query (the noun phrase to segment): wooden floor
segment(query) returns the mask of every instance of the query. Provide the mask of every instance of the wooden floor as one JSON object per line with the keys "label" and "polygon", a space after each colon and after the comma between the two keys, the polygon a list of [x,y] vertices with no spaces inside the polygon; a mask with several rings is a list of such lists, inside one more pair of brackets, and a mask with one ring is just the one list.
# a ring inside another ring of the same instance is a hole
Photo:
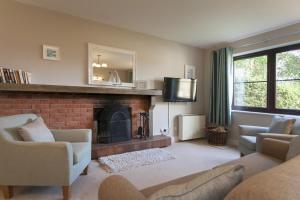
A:
{"label": "wooden floor", "polygon": [[146,149],[151,148],[157,148],[166,147],[170,145],[171,145],[171,138],[167,136],[161,135],[157,135],[159,136],[153,136],[152,138],[142,139],[133,139],[128,141],[115,143],[105,144],[93,144],[92,149],[92,159],[96,159],[100,157],[110,155],[117,154],[134,151]]}

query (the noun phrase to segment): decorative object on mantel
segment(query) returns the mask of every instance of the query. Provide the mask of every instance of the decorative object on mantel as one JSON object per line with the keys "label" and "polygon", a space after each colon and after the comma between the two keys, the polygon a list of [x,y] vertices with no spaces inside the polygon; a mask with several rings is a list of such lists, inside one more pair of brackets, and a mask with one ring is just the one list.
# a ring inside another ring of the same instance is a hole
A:
{"label": "decorative object on mantel", "polygon": [[113,85],[121,85],[122,83],[118,73],[116,70],[112,70],[114,71],[108,73],[110,74],[109,78],[108,82],[109,82]]}
{"label": "decorative object on mantel", "polygon": [[136,89],[147,89],[147,81],[145,80],[137,80],[135,83]]}
{"label": "decorative object on mantel", "polygon": [[136,81],[135,56],[136,56],[135,51],[128,50],[112,47],[88,43],[88,83],[94,85],[110,86],[119,87],[127,87],[131,88],[134,87],[135,79]]}
{"label": "decorative object on mantel", "polygon": [[23,71],[24,70],[18,70],[1,67],[0,68],[0,83],[17,84],[30,84],[31,82],[31,73]]}
{"label": "decorative object on mantel", "polygon": [[189,79],[195,79],[196,77],[195,66],[189,65],[185,65],[184,72],[184,78]]}
{"label": "decorative object on mantel", "polygon": [[222,126],[217,126],[219,127],[209,127],[206,129],[207,135],[208,143],[214,145],[218,145],[222,146],[226,145],[227,138],[228,134],[228,129],[227,129]]}
{"label": "decorative object on mantel", "polygon": [[48,60],[53,60],[57,61],[60,60],[60,48],[55,46],[43,45],[43,59]]}
{"label": "decorative object on mantel", "polygon": [[152,148],[154,149],[149,149],[120,154],[112,155],[104,157],[99,157],[99,161],[101,165],[106,171],[111,173],[114,172],[118,172],[135,168],[147,165],[150,165],[164,161],[175,159],[175,157],[169,152],[160,148]]}

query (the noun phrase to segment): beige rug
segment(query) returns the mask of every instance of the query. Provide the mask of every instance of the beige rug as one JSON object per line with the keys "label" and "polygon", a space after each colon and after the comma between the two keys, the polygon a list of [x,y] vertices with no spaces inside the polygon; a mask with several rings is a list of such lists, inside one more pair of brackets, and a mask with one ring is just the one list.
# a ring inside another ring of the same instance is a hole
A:
{"label": "beige rug", "polygon": [[110,173],[115,172],[119,172],[144,166],[156,164],[161,162],[171,160],[176,158],[171,154],[171,153],[164,149],[160,148],[154,148],[150,149],[142,150],[138,151],[130,152],[119,154],[102,157],[98,159],[103,169]]}
{"label": "beige rug", "polygon": [[[203,141],[197,142],[186,142],[176,143],[169,147],[164,148],[176,157],[175,159],[153,165],[149,165],[116,173],[125,177],[135,185],[139,189],[141,189],[171,180],[201,171],[206,170],[239,157],[239,152],[235,149],[227,147],[221,149],[209,146]],[[99,167],[98,161],[93,161],[89,166],[89,174],[86,176],[81,176],[72,184],[71,200],[97,200],[98,190],[99,186],[104,179],[113,174],[109,174]],[[62,196],[60,187],[16,187],[15,196],[13,199],[20,200],[61,200]],[[1,192],[0,199],[4,199]]]}

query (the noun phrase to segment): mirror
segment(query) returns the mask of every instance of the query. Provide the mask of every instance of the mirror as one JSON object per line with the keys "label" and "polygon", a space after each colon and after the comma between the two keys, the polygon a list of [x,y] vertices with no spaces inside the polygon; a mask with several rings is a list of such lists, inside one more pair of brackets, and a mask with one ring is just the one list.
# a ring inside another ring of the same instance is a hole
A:
{"label": "mirror", "polygon": [[89,84],[100,85],[114,86],[129,87],[134,87],[135,77],[135,52],[127,50],[121,49],[89,43],[88,46],[88,60],[89,80]]}

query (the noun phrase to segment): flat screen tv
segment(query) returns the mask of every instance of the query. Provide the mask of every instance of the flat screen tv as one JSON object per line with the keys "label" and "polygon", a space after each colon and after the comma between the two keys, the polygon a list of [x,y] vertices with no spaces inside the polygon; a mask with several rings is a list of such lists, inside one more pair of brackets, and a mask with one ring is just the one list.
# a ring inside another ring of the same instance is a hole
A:
{"label": "flat screen tv", "polygon": [[164,77],[163,96],[164,101],[167,102],[194,102],[196,101],[197,91],[197,79],[186,79],[178,78]]}

